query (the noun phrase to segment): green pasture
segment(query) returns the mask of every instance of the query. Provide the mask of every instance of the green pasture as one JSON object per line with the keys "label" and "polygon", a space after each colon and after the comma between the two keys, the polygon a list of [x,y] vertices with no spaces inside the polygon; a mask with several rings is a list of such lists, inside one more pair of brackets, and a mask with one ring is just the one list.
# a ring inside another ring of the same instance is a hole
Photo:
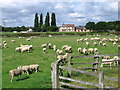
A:
{"label": "green pasture", "polygon": [[[79,56],[83,55],[77,52],[77,48],[82,47],[82,48],[86,47],[85,42],[83,42],[77,43],[76,40],[80,38],[92,38],[88,36],[65,36],[63,37],[42,37],[32,38],[31,41],[26,41],[27,37],[20,39],[17,37],[3,37],[2,40],[3,42],[5,39],[8,45],[8,48],[4,48],[0,49],[2,50],[2,88],[50,88],[52,87],[51,78],[51,63],[56,61],[55,55],[56,55],[54,50],[52,49],[48,49],[47,47],[47,52],[45,55],[42,51],[41,44],[46,43],[48,43],[55,44],[59,50],[62,46],[67,44],[68,45],[72,46],[73,50],[74,51],[70,54],[73,56]],[[22,81],[21,79],[19,82],[18,77],[15,77],[12,83],[10,81],[9,74],[9,70],[14,69],[21,65],[29,65],[31,64],[39,64],[40,68],[40,72],[31,74],[29,75],[23,74],[22,77]],[[106,40],[107,47],[103,47],[99,45],[97,46],[96,47],[100,53],[100,54],[104,55],[109,54],[117,54],[118,52],[117,47],[113,47],[112,43],[107,41]],[[15,51],[15,48],[20,46],[20,44],[32,44],[34,49],[29,52],[31,53],[23,52],[25,53],[20,53]],[[82,80],[86,80],[90,82],[99,83],[96,81],[98,80],[93,77],[86,76],[81,74],[80,76],[74,76],[73,78],[79,79]],[[103,70],[108,70],[108,72],[105,72],[105,76],[109,76],[117,78],[118,75],[117,70],[118,70],[117,68],[113,68],[111,69],[108,68]],[[78,59],[73,59],[72,62],[93,62],[93,58],[80,58]],[[118,86],[115,81],[111,83],[106,81],[106,83],[111,85],[112,83],[112,86],[116,87]],[[86,66],[82,65],[83,66],[77,65],[75,66],[71,66],[75,68],[86,67],[91,67],[90,65]],[[107,35],[109,36],[100,36],[98,37],[105,38],[103,37],[110,38],[115,38],[115,35],[110,35],[112,36]],[[93,41],[89,41],[90,45],[90,46],[86,48],[94,47],[93,44]],[[11,40],[16,40],[15,44],[11,42]],[[87,86],[91,88],[93,87],[89,86]],[[91,36],[94,37],[96,36]],[[96,42],[98,42],[97,40]],[[92,53],[91,55],[93,55]],[[71,81],[70,83],[72,83]],[[65,52],[64,53],[65,55]]]}

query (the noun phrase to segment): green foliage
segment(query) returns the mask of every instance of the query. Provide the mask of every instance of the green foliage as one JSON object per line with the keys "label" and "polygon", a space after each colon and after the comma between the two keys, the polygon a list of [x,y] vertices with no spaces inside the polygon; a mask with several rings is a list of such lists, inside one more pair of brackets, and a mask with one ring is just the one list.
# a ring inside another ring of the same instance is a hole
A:
{"label": "green foliage", "polygon": [[40,28],[41,26],[42,24],[43,26],[43,16],[41,12],[40,17]]}
{"label": "green foliage", "polygon": [[38,13],[36,13],[35,16],[34,23],[34,27],[37,28],[39,27],[39,23],[38,19],[39,21]]}
{"label": "green foliage", "polygon": [[49,17],[49,13],[48,11],[45,19],[45,24],[46,26],[50,26],[49,20],[50,18]]}
{"label": "green foliage", "polygon": [[85,27],[88,29],[95,30],[95,23],[93,22],[88,22]]}
{"label": "green foliage", "polygon": [[56,26],[56,20],[55,13],[52,13],[51,17],[52,15],[51,20],[51,26]]}
{"label": "green foliage", "polygon": [[107,30],[106,25],[107,27],[107,23],[102,21],[101,21],[97,23],[96,22],[95,29],[97,30],[106,31]]}

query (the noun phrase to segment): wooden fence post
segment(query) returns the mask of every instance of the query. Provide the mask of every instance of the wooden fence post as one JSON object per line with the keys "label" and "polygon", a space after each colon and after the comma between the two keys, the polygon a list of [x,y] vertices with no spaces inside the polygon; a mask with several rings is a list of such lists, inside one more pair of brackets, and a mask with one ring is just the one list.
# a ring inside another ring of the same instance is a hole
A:
{"label": "wooden fence post", "polygon": [[53,63],[51,64],[52,70],[52,88],[59,88],[59,74],[58,70],[59,72],[59,67],[58,62]]}
{"label": "wooden fence post", "polygon": [[99,73],[99,83],[100,87],[99,85],[99,90],[103,90],[104,86],[104,73],[105,72],[101,71]]}
{"label": "wooden fence post", "polygon": [[[68,67],[71,68],[71,57],[72,56],[68,55]],[[69,70],[68,73],[71,78],[71,70]]]}
{"label": "wooden fence post", "polygon": [[[100,53],[96,52],[94,56],[94,59],[93,68],[97,68],[96,69],[98,68],[99,56],[98,54]],[[97,70],[92,70],[95,71]]]}

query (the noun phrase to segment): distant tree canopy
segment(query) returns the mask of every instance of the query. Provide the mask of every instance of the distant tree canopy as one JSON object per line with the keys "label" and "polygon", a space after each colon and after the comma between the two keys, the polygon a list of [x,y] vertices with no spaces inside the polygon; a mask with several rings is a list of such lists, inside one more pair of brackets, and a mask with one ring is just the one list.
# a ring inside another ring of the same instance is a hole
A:
{"label": "distant tree canopy", "polygon": [[84,26],[88,29],[94,30],[99,32],[104,31],[109,31],[107,30],[111,31],[110,30],[120,31],[120,21],[112,21],[106,22],[104,21],[100,21],[96,23],[92,22],[85,23],[87,24]]}

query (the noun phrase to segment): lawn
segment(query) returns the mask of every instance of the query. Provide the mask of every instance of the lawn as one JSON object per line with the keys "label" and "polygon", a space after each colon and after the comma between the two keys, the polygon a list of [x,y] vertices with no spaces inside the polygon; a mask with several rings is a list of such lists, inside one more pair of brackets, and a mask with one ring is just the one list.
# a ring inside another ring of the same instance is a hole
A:
{"label": "lawn", "polygon": [[[82,42],[78,43],[75,41],[79,38],[87,38],[85,37],[91,38],[87,36],[65,36],[63,37],[42,37],[32,38],[31,41],[26,41],[27,37],[20,39],[17,37],[3,37],[2,40],[3,42],[5,39],[8,45],[8,48],[3,48],[2,51],[2,88],[50,88],[52,87],[51,78],[51,63],[54,62],[55,62],[55,51],[52,49],[47,49],[47,53],[45,55],[42,51],[42,48],[39,46],[44,43],[49,43],[54,44],[58,47],[57,48],[61,49],[62,46],[67,44],[68,45],[72,46],[73,50],[72,56],[81,56],[81,54],[77,52],[77,48],[80,47],[84,48],[85,47],[86,47],[85,42]],[[9,70],[14,69],[21,65],[29,65],[32,64],[39,64],[40,66],[40,72],[31,74],[29,75],[23,74],[22,77],[23,80],[17,81],[18,77],[15,77],[12,83],[10,81],[9,74]],[[114,54],[118,53],[117,47],[113,47],[111,42],[106,41],[107,47],[105,47],[97,46],[98,50],[102,55],[105,54]],[[17,47],[21,45],[19,44],[32,44],[34,48],[30,53],[25,52],[23,53],[16,52],[15,49]],[[93,59],[91,58],[83,58],[82,60],[80,59],[75,60],[72,62],[93,62]],[[117,77],[117,73],[112,73],[117,71],[116,67],[115,70],[113,67],[112,71],[113,72],[109,72],[109,76]],[[109,38],[115,38],[114,34],[110,36],[98,36],[102,38],[104,37]],[[94,46],[92,41],[88,41],[90,42],[90,46],[86,48],[95,47]],[[13,43],[10,41],[14,39],[17,42]],[[84,79],[88,78],[85,76],[82,76],[80,77],[84,77]],[[87,79],[91,81],[93,79]],[[116,85],[112,85],[116,87],[118,86]],[[81,78],[79,77],[73,77],[76,78]],[[96,37],[94,36],[93,36],[91,37]],[[79,65],[78,67],[80,67]],[[106,75],[108,75],[107,73]],[[65,55],[65,52],[64,53]]]}

